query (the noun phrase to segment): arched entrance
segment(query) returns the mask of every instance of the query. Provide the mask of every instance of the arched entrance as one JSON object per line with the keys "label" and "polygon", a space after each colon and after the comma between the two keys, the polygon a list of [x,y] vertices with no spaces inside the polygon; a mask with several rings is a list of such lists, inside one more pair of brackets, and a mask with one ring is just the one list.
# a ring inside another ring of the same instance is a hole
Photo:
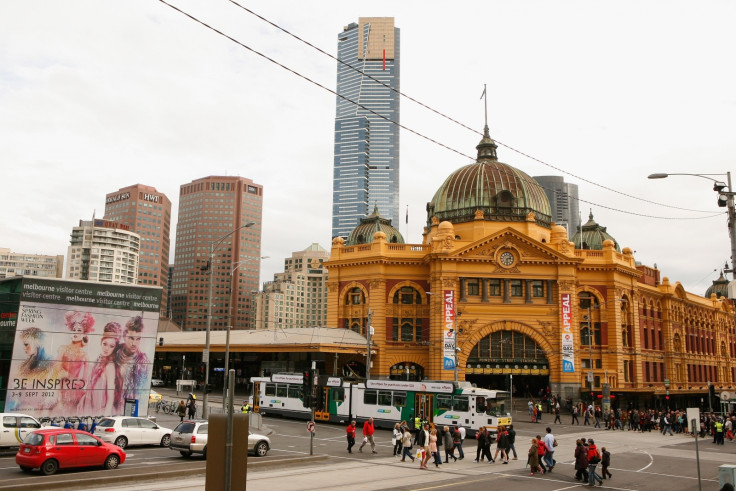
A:
{"label": "arched entrance", "polygon": [[415,363],[406,361],[407,362],[400,362],[390,367],[390,380],[420,381],[424,379],[424,369],[422,366]]}
{"label": "arched entrance", "polygon": [[549,385],[549,365],[544,349],[531,338],[520,332],[505,330],[492,333],[480,339],[470,352],[466,364],[466,379],[480,387],[505,390],[510,390],[511,375],[513,377],[514,395],[522,397],[532,396],[536,399],[539,395],[541,390],[545,390]]}

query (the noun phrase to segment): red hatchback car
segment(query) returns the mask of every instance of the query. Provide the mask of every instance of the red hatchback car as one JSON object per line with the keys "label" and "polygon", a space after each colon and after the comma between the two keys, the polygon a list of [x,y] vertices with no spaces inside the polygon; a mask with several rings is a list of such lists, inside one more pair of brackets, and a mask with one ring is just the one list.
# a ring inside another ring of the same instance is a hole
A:
{"label": "red hatchback car", "polygon": [[83,431],[73,429],[53,428],[44,428],[29,433],[21,444],[15,460],[22,470],[28,472],[38,467],[43,475],[52,475],[59,469],[96,466],[108,469],[115,469],[125,461],[126,454],[120,447],[104,442],[98,438]]}

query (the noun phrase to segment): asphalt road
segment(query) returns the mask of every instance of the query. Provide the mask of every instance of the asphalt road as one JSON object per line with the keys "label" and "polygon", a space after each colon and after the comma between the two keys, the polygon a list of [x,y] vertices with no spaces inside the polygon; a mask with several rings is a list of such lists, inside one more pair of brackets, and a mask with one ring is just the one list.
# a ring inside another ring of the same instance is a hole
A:
{"label": "asphalt road", "polygon": [[[516,420],[518,459],[508,465],[475,463],[475,441],[465,442],[465,459],[420,472],[418,464],[402,463],[392,455],[390,431],[377,430],[378,455],[368,452],[347,454],[344,426],[317,423],[314,439],[310,438],[305,422],[265,417],[264,422],[271,431],[272,450],[263,458],[248,457],[248,490],[322,490],[351,488],[425,490],[431,489],[476,490],[480,486],[498,486],[514,490],[569,489],[583,486],[574,480],[573,455],[575,440],[580,437],[593,438],[599,447],[606,446],[612,454],[611,480],[604,481],[604,489],[645,490],[691,491],[699,487],[694,438],[681,435],[665,436],[658,433],[636,433],[566,425],[551,425],[559,443],[556,454],[557,465],[553,473],[543,476],[529,476],[525,463],[530,438],[543,432],[549,421],[537,424],[527,422],[525,413],[517,413]],[[91,470],[61,472],[57,479],[64,478],[71,483],[65,489],[129,490],[170,489],[185,491],[204,489],[204,470],[206,463],[201,457],[184,458],[167,448],[153,447],[128,448],[126,463],[115,471]],[[699,440],[700,484],[703,490],[718,490],[718,466],[736,463],[736,443],[728,442],[722,446],[713,445],[710,439]],[[44,488],[48,478],[38,475],[26,475],[17,468],[12,455],[0,457],[0,489],[20,484]],[[176,416],[159,414],[156,422],[173,429],[179,420]],[[95,480],[101,475],[115,475],[117,483],[103,485]],[[316,462],[302,460],[311,453],[327,457]],[[126,486],[127,476],[137,474],[136,482]],[[185,468],[190,476],[170,477]]]}

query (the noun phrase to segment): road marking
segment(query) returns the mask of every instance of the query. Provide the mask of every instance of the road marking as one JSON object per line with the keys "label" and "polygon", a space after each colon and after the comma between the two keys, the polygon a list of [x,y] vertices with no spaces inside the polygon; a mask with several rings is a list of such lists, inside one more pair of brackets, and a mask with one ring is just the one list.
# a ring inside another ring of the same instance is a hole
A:
{"label": "road marking", "polygon": [[645,470],[651,466],[652,464],[653,466],[653,456],[647,452],[642,450],[639,450],[640,453],[643,453],[648,456],[650,460],[649,464],[642,468],[634,472],[641,472]]}

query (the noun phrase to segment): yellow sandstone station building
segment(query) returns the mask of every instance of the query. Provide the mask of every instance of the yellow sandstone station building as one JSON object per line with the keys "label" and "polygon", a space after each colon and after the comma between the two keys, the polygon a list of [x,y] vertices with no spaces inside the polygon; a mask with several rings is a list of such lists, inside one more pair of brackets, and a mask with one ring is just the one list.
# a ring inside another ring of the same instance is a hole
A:
{"label": "yellow sandstone station building", "polygon": [[[485,387],[506,388],[511,381],[516,395],[537,397],[543,391],[575,400],[612,396],[615,405],[635,404],[700,405],[711,384],[717,394],[736,387],[734,313],[733,303],[712,293],[708,299],[688,292],[653,268],[636,264],[631,248],[620,249],[615,239],[591,218],[570,241],[564,227],[551,223],[549,203],[542,187],[523,171],[497,161],[496,146],[486,128],[477,149],[477,161],[450,173],[427,205],[427,221],[421,244],[407,244],[399,232],[375,210],[346,239],[334,238],[328,267],[328,326],[355,331],[366,337],[371,326],[371,378],[414,380],[467,380]],[[367,355],[342,355],[341,363],[364,375]]]}

